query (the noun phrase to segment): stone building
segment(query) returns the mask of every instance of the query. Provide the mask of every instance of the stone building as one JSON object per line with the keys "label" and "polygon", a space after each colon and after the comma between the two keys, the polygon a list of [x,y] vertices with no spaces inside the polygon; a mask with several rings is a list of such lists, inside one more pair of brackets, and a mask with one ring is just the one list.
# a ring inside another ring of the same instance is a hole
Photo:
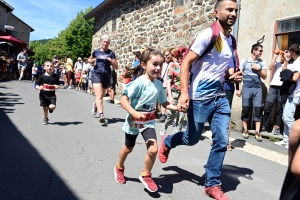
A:
{"label": "stone building", "polygon": [[[152,46],[162,50],[168,47],[183,45],[187,47],[200,31],[213,23],[213,8],[216,0],[114,0],[105,0],[85,16],[87,20],[95,17],[94,33],[92,43],[92,48],[98,48],[100,45],[101,35],[106,34],[111,36],[111,48],[116,53],[120,68],[119,73],[124,66],[131,65],[134,58],[131,51],[141,50],[143,45]],[[238,16],[238,19],[233,30],[233,35],[237,37],[240,60],[250,56],[251,46],[264,35],[264,51],[262,58],[268,66],[271,60],[275,48],[285,49],[293,43],[300,42],[300,16],[299,11],[300,5],[300,1],[290,0],[269,0],[259,1],[237,0],[241,9]],[[241,129],[241,98],[234,97],[232,112],[232,120],[238,125],[238,129]],[[268,78],[262,82],[265,97],[273,72],[268,71]],[[300,111],[298,113],[300,117]]]}
{"label": "stone building", "polygon": [[95,8],[85,16],[85,20],[95,17],[94,33],[92,43],[92,49],[100,47],[101,35],[107,34],[111,36],[111,44],[110,48],[116,53],[118,62],[121,69],[126,66],[132,64],[134,58],[131,52],[141,50],[144,45],[151,46],[160,49],[164,49],[168,47],[184,45],[188,46],[200,30],[205,28],[211,25],[213,17],[211,14],[213,11],[213,7],[216,0],[130,0],[126,1],[122,0],[106,0]]}

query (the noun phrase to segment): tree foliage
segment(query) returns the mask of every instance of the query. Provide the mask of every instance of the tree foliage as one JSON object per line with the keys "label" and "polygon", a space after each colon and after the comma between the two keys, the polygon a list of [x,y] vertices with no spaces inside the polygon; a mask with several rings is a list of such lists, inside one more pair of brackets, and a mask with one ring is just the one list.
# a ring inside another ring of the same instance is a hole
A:
{"label": "tree foliage", "polygon": [[84,11],[80,11],[74,19],[70,23],[66,29],[61,31],[58,36],[52,39],[46,40],[36,40],[30,42],[30,47],[35,53],[35,59],[41,61],[48,60],[52,60],[54,55],[58,55],[63,58],[67,54],[69,54],[71,58],[75,59],[78,57],[88,57],[91,52],[92,39],[94,24],[94,18],[87,21],[84,19],[84,15],[85,15],[92,10],[92,6]]}

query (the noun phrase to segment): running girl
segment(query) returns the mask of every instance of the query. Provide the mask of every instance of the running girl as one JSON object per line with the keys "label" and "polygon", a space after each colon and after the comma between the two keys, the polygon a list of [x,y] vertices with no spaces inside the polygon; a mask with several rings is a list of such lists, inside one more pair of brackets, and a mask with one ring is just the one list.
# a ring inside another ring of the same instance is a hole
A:
{"label": "running girl", "polygon": [[139,178],[139,179],[145,186],[148,191],[153,192],[157,191],[158,187],[157,186],[151,177],[151,171],[155,161],[158,149],[157,144],[157,139],[155,129],[155,106],[157,101],[165,108],[178,111],[177,106],[169,104],[161,81],[156,79],[160,74],[161,68],[163,64],[164,60],[162,53],[160,51],[153,49],[146,49],[141,56],[141,66],[145,69],[146,73],[127,85],[122,96],[121,101],[122,106],[127,110],[126,120],[122,130],[125,132],[125,145],[121,150],[119,154],[119,159],[116,166],[114,166],[114,174],[116,182],[122,184],[126,182],[124,175],[124,164],[128,154],[134,149],[136,138],[140,132],[146,142],[147,152],[145,159],[144,168]]}
{"label": "running girl", "polygon": [[48,117],[48,109],[50,113],[52,113],[56,107],[56,99],[55,90],[60,88],[59,83],[59,79],[57,75],[53,74],[54,67],[51,61],[45,61],[44,63],[44,67],[45,73],[40,76],[36,82],[34,87],[38,90],[40,90],[39,99],[40,97],[40,106],[42,106],[43,107],[44,117],[43,125],[47,125],[49,120]]}

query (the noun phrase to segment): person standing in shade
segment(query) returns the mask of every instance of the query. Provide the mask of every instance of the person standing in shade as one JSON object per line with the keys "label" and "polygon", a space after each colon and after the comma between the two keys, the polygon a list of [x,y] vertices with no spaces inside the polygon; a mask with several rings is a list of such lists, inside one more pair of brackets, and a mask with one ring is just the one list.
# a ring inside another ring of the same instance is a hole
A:
{"label": "person standing in shade", "polygon": [[97,111],[98,111],[100,117],[99,122],[103,125],[107,125],[107,120],[105,119],[103,105],[103,98],[105,94],[106,90],[109,86],[110,84],[111,68],[110,66],[112,65],[114,69],[118,69],[118,63],[116,59],[115,53],[111,50],[109,48],[110,43],[110,39],[108,35],[103,35],[101,39],[101,48],[94,50],[91,56],[89,57],[88,62],[95,62],[94,71],[93,71],[91,79],[93,84],[93,88],[96,96],[96,101],[93,105],[92,112],[93,115],[96,115]]}
{"label": "person standing in shade", "polygon": [[19,75],[20,74],[19,80],[20,82],[23,77],[25,69],[26,70],[28,58],[27,53],[26,55],[27,49],[25,48],[18,54],[17,58],[18,64]]}

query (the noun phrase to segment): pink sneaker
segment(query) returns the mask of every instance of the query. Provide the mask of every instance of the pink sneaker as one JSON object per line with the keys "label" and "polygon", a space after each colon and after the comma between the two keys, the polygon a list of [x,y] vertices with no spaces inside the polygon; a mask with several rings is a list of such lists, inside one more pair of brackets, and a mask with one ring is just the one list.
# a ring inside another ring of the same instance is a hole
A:
{"label": "pink sneaker", "polygon": [[155,192],[159,189],[158,188],[156,184],[153,180],[151,176],[151,174],[143,176],[141,175],[139,176],[139,180],[143,183],[146,189],[150,192]]}
{"label": "pink sneaker", "polygon": [[216,200],[229,200],[229,199],[224,193],[222,190],[220,185],[216,185],[218,186],[208,187],[206,187],[203,191],[203,192],[205,195],[210,197]]}
{"label": "pink sneaker", "polygon": [[124,175],[124,168],[120,168],[116,166],[114,166],[114,173],[115,181],[120,184],[124,184],[126,181]]}
{"label": "pink sneaker", "polygon": [[164,143],[165,139],[168,136],[166,135],[165,135],[161,137],[161,142],[159,151],[158,155],[160,162],[165,163],[167,162],[168,156],[171,149],[167,147]]}

